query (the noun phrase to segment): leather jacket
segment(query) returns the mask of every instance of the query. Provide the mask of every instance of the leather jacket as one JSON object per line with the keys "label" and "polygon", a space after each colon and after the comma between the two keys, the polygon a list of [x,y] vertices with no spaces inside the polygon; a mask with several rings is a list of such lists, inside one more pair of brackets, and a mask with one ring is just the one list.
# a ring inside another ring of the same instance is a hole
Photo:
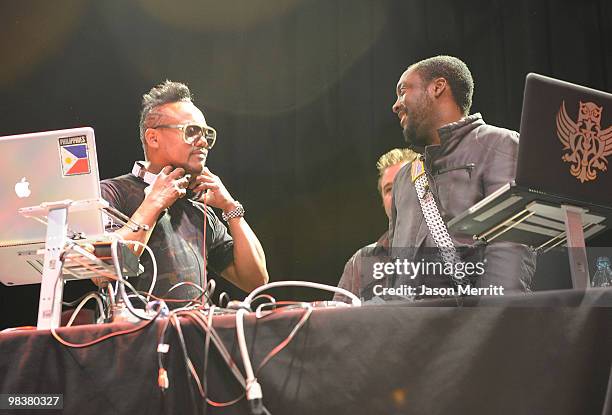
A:
{"label": "leather jacket", "polygon": [[[442,127],[438,131],[442,143],[425,147],[424,162],[430,186],[443,219],[446,223],[515,178],[519,134],[515,132],[486,124],[478,113]],[[411,177],[411,167],[410,163],[397,173],[393,189],[393,200],[389,233],[392,257],[418,261],[424,256],[424,251],[434,251],[436,247],[424,218]],[[474,287],[487,287],[491,284],[505,287],[505,291],[528,291],[535,269],[535,255],[527,246],[508,242],[495,242],[482,247],[481,254],[485,262],[485,273],[474,280]],[[451,284],[450,279],[443,283],[419,276],[411,284],[423,284],[436,286]],[[452,235],[456,247],[474,247],[474,241]]]}

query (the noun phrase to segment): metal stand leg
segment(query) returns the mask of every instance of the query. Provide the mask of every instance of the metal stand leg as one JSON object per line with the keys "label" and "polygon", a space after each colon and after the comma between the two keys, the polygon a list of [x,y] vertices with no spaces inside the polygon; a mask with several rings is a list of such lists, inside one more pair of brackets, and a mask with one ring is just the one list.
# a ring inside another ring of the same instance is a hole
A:
{"label": "metal stand leg", "polygon": [[47,329],[59,327],[60,323],[63,293],[62,270],[62,265],[61,254],[67,240],[67,219],[68,207],[60,207],[58,208],[50,209],[47,216],[48,224],[47,228],[43,271],[39,303],[37,329]]}
{"label": "metal stand leg", "polygon": [[574,206],[562,205],[562,209],[564,213],[567,241],[572,283],[574,289],[585,289],[590,286],[590,279],[585,244],[582,222],[582,215],[586,210]]}

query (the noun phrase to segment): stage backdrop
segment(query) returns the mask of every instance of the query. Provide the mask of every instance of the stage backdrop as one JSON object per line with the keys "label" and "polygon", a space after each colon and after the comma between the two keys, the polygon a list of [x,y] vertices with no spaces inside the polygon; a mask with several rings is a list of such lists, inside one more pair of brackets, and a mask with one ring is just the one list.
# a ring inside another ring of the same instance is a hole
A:
{"label": "stage backdrop", "polygon": [[[0,135],[91,125],[95,129],[102,179],[130,171],[133,161],[143,158],[138,135],[138,117],[141,94],[165,78],[188,83],[209,123],[219,131],[218,144],[210,154],[208,165],[247,208],[247,218],[263,244],[272,280],[295,279],[337,284],[345,262],[357,248],[376,240],[388,225],[377,193],[375,161],[383,152],[404,144],[397,118],[391,111],[397,80],[408,64],[436,54],[454,54],[469,64],[476,82],[472,112],[481,112],[488,123],[518,130],[525,75],[532,71],[603,90],[612,91],[612,4],[603,0],[560,1],[420,0],[246,0],[223,2],[213,0],[155,1],[139,0],[53,0],[2,2],[0,12],[3,35],[0,39]],[[34,323],[39,286],[5,288],[0,286],[0,326]],[[330,297],[324,294],[298,290],[284,293],[299,298]],[[609,246],[609,237],[605,235],[594,242]]]}

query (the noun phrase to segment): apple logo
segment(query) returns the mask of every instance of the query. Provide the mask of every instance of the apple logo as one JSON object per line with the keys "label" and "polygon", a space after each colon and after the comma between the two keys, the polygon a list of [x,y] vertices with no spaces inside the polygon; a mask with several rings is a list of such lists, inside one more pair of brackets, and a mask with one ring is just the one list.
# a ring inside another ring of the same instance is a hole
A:
{"label": "apple logo", "polygon": [[29,189],[30,183],[25,179],[27,178],[23,177],[20,182],[19,182],[14,186],[15,192],[19,198],[25,198],[30,196],[31,192],[30,187]]}

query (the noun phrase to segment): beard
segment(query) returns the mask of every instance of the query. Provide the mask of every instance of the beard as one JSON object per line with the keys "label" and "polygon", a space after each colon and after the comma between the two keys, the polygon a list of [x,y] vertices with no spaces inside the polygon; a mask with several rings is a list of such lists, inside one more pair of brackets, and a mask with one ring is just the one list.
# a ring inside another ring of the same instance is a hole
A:
{"label": "beard", "polygon": [[190,173],[194,175],[199,175],[203,170],[205,166],[206,161],[206,157],[202,160],[194,160],[191,158],[195,158],[194,155],[190,155],[190,157],[188,161],[185,165],[181,166],[182,167],[186,170],[186,172]]}
{"label": "beard", "polygon": [[404,128],[402,132],[408,148],[419,153],[423,152],[424,148],[427,144],[424,138],[419,136],[417,133],[417,126],[411,121],[409,125],[405,128]]}
{"label": "beard", "polygon": [[431,117],[433,102],[431,98],[427,94],[423,93],[413,108],[413,109],[407,112],[407,117],[408,121],[406,126],[403,130],[403,135],[408,147],[409,148],[417,152],[422,153],[426,145],[430,144],[424,127],[426,124],[426,120]]}

